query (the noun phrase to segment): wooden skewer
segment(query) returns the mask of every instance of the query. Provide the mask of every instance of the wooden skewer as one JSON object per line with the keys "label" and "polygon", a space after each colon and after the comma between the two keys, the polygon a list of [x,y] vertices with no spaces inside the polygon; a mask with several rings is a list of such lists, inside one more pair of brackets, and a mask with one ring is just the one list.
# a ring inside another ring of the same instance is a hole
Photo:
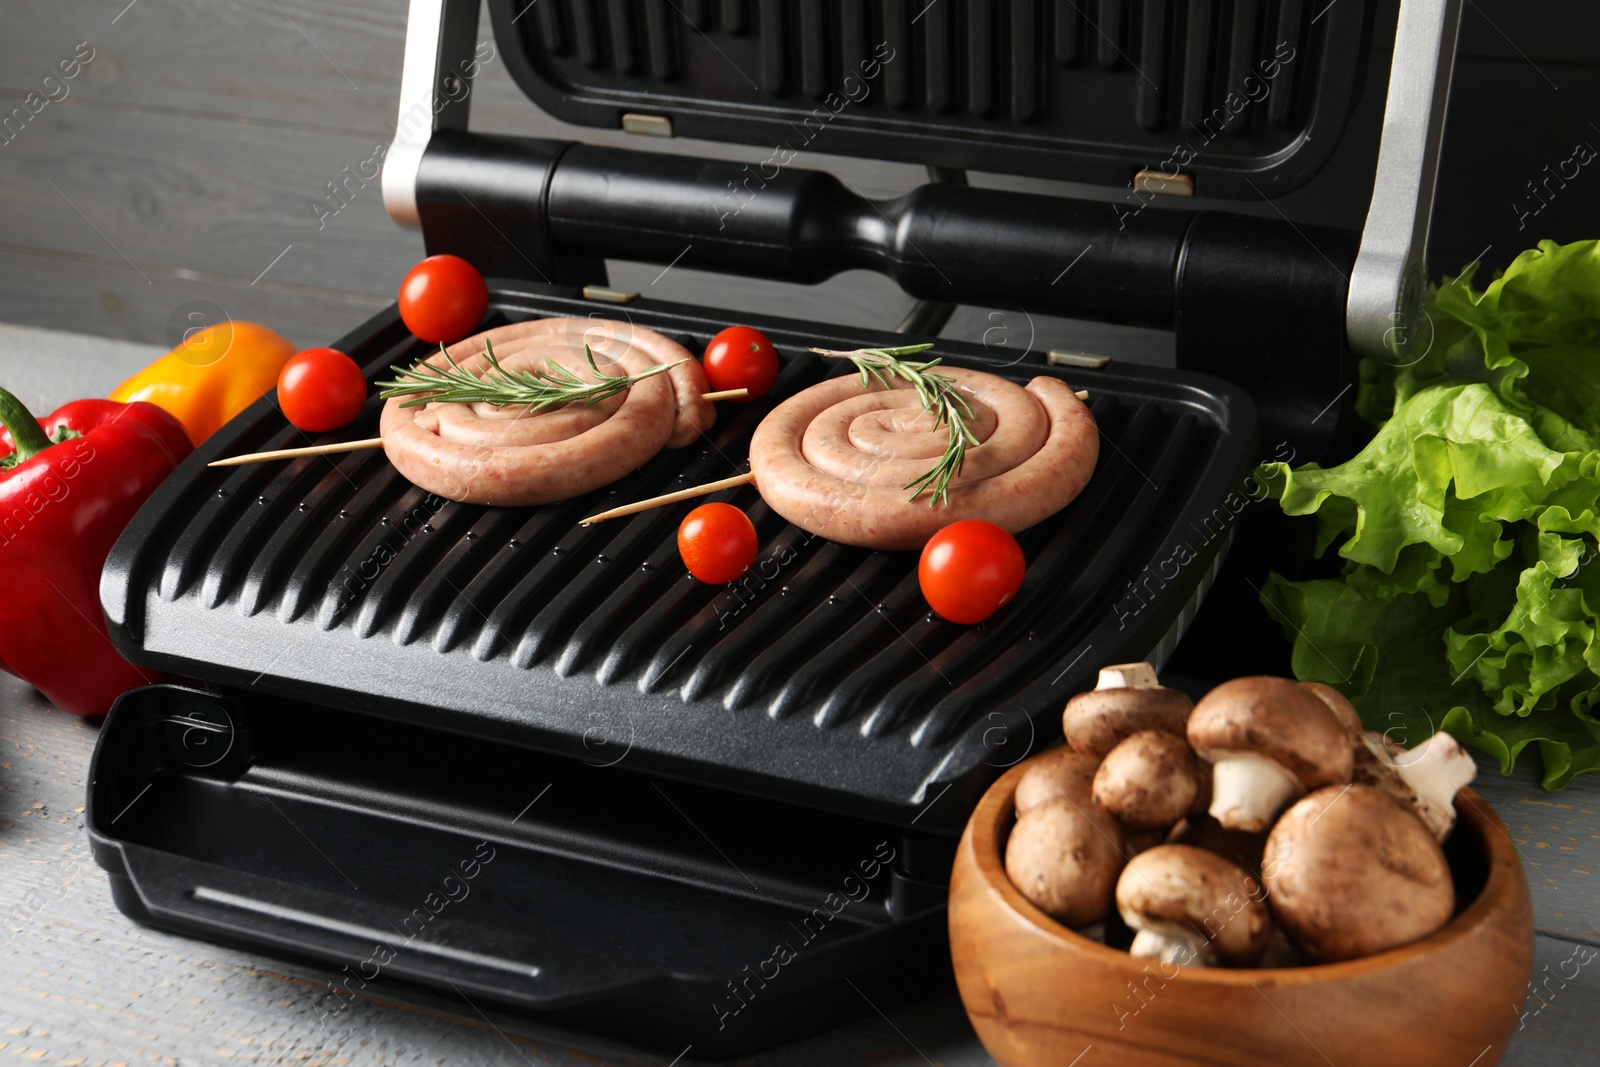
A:
{"label": "wooden skewer", "polygon": [[332,444],[268,451],[231,457],[209,463],[207,467],[227,467],[274,460],[373,449],[382,447],[382,438],[375,438]]}
{"label": "wooden skewer", "polygon": [[583,519],[578,525],[586,526],[610,519],[624,516],[727,489],[753,483],[755,479],[754,473],[747,473],[628,504]]}
{"label": "wooden skewer", "polygon": [[[583,519],[578,525],[586,526],[613,518],[618,518],[726,489],[754,483],[755,478],[752,472],[624,505]],[[1080,399],[1087,400],[1089,395],[1087,389],[1075,393]]]}
{"label": "wooden skewer", "polygon": [[[268,461],[382,448],[381,437],[333,444],[267,451],[230,457],[209,463],[207,467],[228,467]],[[753,481],[753,475],[744,475],[737,478],[717,482],[640,502],[586,519],[579,525],[584,525],[670,503]],[[741,388],[702,394],[702,399],[711,402],[727,399],[744,399],[748,394],[748,389]],[[1090,394],[1086,389],[1075,393],[1081,400],[1087,400]]]}
{"label": "wooden skewer", "polygon": [[[374,438],[333,444],[275,450],[230,457],[209,463],[207,467],[228,467],[268,461],[382,448],[382,438]],[[748,389],[741,388],[702,394],[702,399],[708,401],[731,399],[742,399],[748,396]]]}

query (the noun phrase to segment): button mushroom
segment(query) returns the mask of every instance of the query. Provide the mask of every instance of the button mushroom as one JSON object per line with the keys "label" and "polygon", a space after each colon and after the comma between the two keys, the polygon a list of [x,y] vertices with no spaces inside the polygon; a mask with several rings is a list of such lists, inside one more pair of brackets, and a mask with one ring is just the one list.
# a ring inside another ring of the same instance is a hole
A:
{"label": "button mushroom", "polygon": [[1269,836],[1263,876],[1272,916],[1301,950],[1318,963],[1359,958],[1422,939],[1442,927],[1453,914],[1455,899],[1451,874],[1439,844],[1422,821],[1387,794],[1369,785],[1323,788],[1298,801],[1279,820]]}
{"label": "button mushroom", "polygon": [[1069,927],[1082,927],[1102,920],[1111,912],[1114,886],[1124,863],[1122,831],[1110,816],[1093,805],[1077,805],[1065,797],[1048,801],[1019,816],[1005,850],[1005,872],[1021,894],[1041,910]]}
{"label": "button mushroom", "polygon": [[1184,738],[1162,730],[1144,730],[1127,737],[1106,754],[1093,778],[1092,796],[1130,832],[1164,830],[1171,827],[1189,812],[1199,791],[1200,777],[1198,762]]}
{"label": "button mushroom", "polygon": [[1181,737],[1193,703],[1186,693],[1159,686],[1153,668],[1147,663],[1108,666],[1101,669],[1097,689],[1074,696],[1066,705],[1063,715],[1064,734],[1072,750],[1101,758],[1127,736],[1144,730],[1161,729]]}
{"label": "button mushroom", "polygon": [[1379,788],[1415,812],[1428,826],[1438,840],[1443,841],[1453,829],[1456,817],[1454,798],[1457,792],[1476,777],[1477,764],[1452,736],[1437,732],[1415,748],[1408,750],[1376,731],[1365,731],[1354,749],[1353,781]]}
{"label": "button mushroom", "polygon": [[1284,678],[1246,677],[1221,684],[1206,695],[1195,707],[1187,723],[1187,739],[1200,757],[1214,764],[1210,814],[1227,828],[1260,832],[1270,827],[1275,816],[1288,804],[1312,789],[1349,782],[1352,766],[1351,739],[1327,705],[1316,694]]}
{"label": "button mushroom", "polygon": [[1444,732],[1437,732],[1414,748],[1401,750],[1394,758],[1396,771],[1415,796],[1414,805],[1417,813],[1441,841],[1448,836],[1454,826],[1456,817],[1454,798],[1459,791],[1477,776],[1477,763],[1454,737]]}
{"label": "button mushroom", "polygon": [[1266,949],[1272,926],[1261,885],[1245,871],[1212,852],[1183,845],[1163,845],[1140,854],[1128,863],[1116,885],[1116,904],[1121,917],[1137,933],[1130,948],[1131,955],[1171,963],[1213,966],[1220,964],[1249,965],[1258,960]]}
{"label": "button mushroom", "polygon": [[1032,760],[1018,782],[1014,797],[1015,810],[1020,815],[1050,800],[1065,797],[1083,805],[1091,803],[1091,784],[1099,765],[1097,758],[1073,751],[1068,746],[1059,746]]}

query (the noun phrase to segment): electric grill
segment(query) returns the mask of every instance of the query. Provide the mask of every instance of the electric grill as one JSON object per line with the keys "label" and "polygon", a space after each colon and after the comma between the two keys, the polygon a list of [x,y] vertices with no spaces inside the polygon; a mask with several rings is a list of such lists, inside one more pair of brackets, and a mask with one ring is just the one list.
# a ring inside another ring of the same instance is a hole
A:
{"label": "electric grill", "polygon": [[[665,452],[611,487],[563,504],[509,510],[447,503],[407,484],[376,451],[210,471],[212,458],[304,443],[266,397],[210,440],[148,501],[105,568],[102,595],[116,645],[132,660],[189,680],[128,693],[104,725],[91,774],[88,827],[120,909],[150,925],[338,967],[316,1010],[333,1015],[369,982],[399,977],[470,1001],[697,1057],[738,1054],[816,1031],[948,981],[943,908],[953,843],[981,790],[1005,768],[1059,737],[1059,708],[1107,662],[1168,658],[1222,563],[1264,430],[1310,459],[1344,433],[1353,354],[1404,354],[1420,293],[1424,238],[1459,4],[1409,0],[1402,12],[1372,215],[1363,236],[1220,212],[1142,210],[1158,190],[1269,197],[1306,181],[1331,153],[1357,96],[1372,4],[1234,3],[741,2],[490,0],[497,50],[528,97],[556,117],[594,126],[1128,185],[1130,199],[1110,205],[936,183],[875,203],[823,173],[772,159],[750,165],[469,132],[465,85],[479,41],[477,0],[412,0],[398,131],[383,176],[390,213],[491,277],[489,325],[553,315],[621,317],[701,350],[728,315],[607,290],[606,256],[806,282],[855,267],[885,271],[922,302],[914,326],[939,322],[946,302],[992,303],[1173,329],[1178,370],[1006,357],[973,345],[940,341],[934,355],[1019,381],[1054,373],[1087,390],[1104,439],[1097,474],[1069,508],[1019,537],[1030,564],[1020,596],[986,624],[960,628],[930,615],[918,591],[915,554],[864,551],[812,538],[769,511],[752,487],[721,494],[753,517],[763,549],[750,575],[728,588],[697,584],[676,559],[676,507],[580,529],[584,514],[736,472],[760,417],[780,399],[842,369],[805,352],[904,343],[903,334],[755,317],[783,356],[782,376],[766,402],[726,406],[700,446]],[[338,342],[373,378],[427,353],[388,309]],[[377,400],[339,438],[376,435]],[[1171,169],[1175,143],[1206,142]]]}

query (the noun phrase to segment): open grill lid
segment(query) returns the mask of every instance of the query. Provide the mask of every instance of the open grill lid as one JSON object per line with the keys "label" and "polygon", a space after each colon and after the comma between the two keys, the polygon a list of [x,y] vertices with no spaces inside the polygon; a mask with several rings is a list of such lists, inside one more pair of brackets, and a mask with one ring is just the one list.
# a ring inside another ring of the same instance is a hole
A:
{"label": "open grill lid", "polygon": [[1175,5],[1165,0],[1015,0],[843,0],[695,0],[603,3],[598,0],[489,0],[496,40],[515,81],[541,109],[570,123],[763,146],[781,154],[801,150],[1126,186],[1137,171],[1174,159],[1205,195],[1255,199],[1288,191],[1311,178],[1335,149],[1360,89],[1375,3],[1363,0],[1324,5],[1303,0],[1201,0]]}
{"label": "open grill lid", "polygon": [[[511,509],[448,504],[409,485],[376,451],[210,471],[203,464],[224,455],[302,443],[267,397],[211,439],[161,488],[126,531],[109,560],[102,589],[116,642],[133,660],[209,681],[388,716],[590,759],[626,756],[631,767],[930,830],[957,831],[980,790],[1002,769],[1059,736],[1059,710],[1104,661],[1169,652],[1231,534],[1233,511],[1218,507],[1254,457],[1254,407],[1241,392],[1218,382],[1139,368],[1070,372],[1068,381],[1086,389],[1104,437],[1098,470],[1082,496],[1062,512],[1019,537],[1031,564],[1021,594],[990,623],[964,628],[932,617],[919,593],[916,554],[865,551],[813,538],[774,515],[750,487],[725,495],[753,517],[763,548],[753,573],[731,587],[704,586],[685,574],[673,537],[682,509],[664,508],[582,529],[577,520],[607,506],[730,475],[743,460],[752,430],[774,402],[842,368],[802,352],[811,343],[843,348],[889,343],[890,335],[758,320],[780,349],[785,367],[772,399],[725,408],[703,447],[669,450],[609,488],[563,504]],[[425,352],[390,312],[339,343],[374,377]],[[593,313],[596,306],[556,290],[496,284],[496,320]],[[722,324],[680,307],[639,300],[625,315],[699,350]],[[951,364],[987,369],[1018,381],[1057,371],[1036,360],[1008,366],[969,344],[938,347]],[[377,400],[340,438],[374,435]]]}

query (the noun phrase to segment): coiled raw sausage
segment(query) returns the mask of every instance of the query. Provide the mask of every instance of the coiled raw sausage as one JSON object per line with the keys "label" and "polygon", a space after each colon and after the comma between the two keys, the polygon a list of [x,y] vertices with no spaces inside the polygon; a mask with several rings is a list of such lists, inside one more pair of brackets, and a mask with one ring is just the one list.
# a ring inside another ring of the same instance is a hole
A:
{"label": "coiled raw sausage", "polygon": [[964,518],[986,519],[1015,534],[1063,509],[1085,487],[1098,459],[1098,430],[1092,415],[1068,385],[1052,377],[1036,377],[1025,388],[992,374],[942,366],[936,372],[954,380],[974,413],[968,425],[981,444],[967,447],[962,473],[951,479],[947,505],[930,504],[926,493],[913,503],[905,486],[934,466],[945,451],[948,435],[920,405],[916,392],[906,383],[863,390],[856,376],[840,376],[811,387],[783,402],[759,425],[750,447],[751,469],[764,500],[789,522],[830,540],[873,549],[918,549],[941,527]]}
{"label": "coiled raw sausage", "polygon": [[[645,463],[664,447],[680,447],[696,439],[715,420],[715,408],[700,396],[709,388],[702,368],[683,347],[656,332],[612,319],[551,318],[502,326],[451,345],[448,354],[460,367],[477,372],[488,369],[484,342],[492,343],[496,358],[506,370],[547,372],[550,359],[593,381],[583,350],[587,343],[602,373],[635,375],[656,364],[685,362],[593,405],[575,403],[533,414],[519,408],[449,402],[404,408],[399,399],[388,400],[381,415],[380,432],[387,456],[400,473],[419,487],[458,502],[500,505],[527,505],[570,499],[615,481]],[[445,367],[444,355],[438,353],[427,362]]]}

